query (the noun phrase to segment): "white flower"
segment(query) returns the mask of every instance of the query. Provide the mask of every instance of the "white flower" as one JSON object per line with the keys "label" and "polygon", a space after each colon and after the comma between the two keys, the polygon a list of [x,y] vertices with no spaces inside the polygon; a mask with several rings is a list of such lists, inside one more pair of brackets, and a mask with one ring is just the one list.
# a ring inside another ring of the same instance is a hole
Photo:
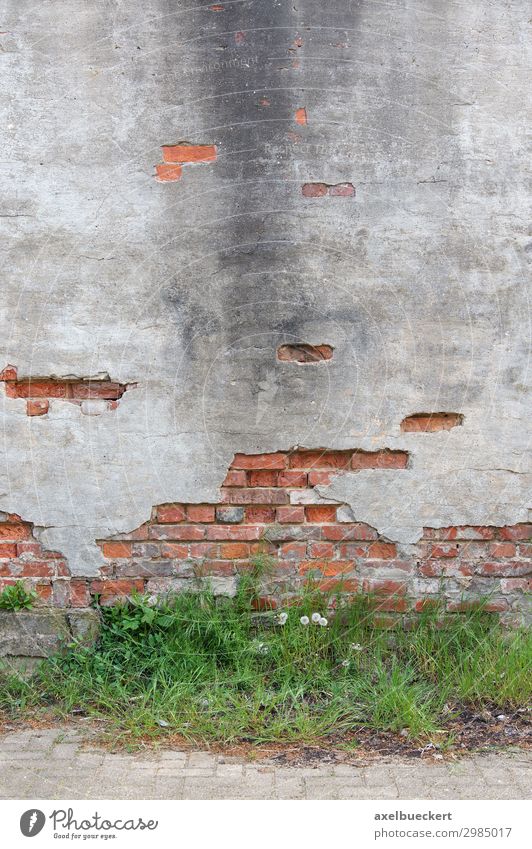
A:
{"label": "white flower", "polygon": [[311,617],[312,622],[317,624],[318,623],[319,623],[321,618],[322,618],[320,613],[316,612],[314,612]]}
{"label": "white flower", "polygon": [[305,626],[309,624],[309,620],[310,621],[308,616],[305,615],[300,617],[300,623]]}
{"label": "white flower", "polygon": [[341,666],[345,668],[348,668],[350,664],[350,662],[348,659],[341,661]]}
{"label": "white flower", "polygon": [[269,652],[269,648],[267,644],[261,642],[261,643],[258,644],[258,652],[263,655],[268,653]]}
{"label": "white flower", "polygon": [[323,627],[326,627],[328,624],[328,620],[324,617],[320,617],[318,624]]}
{"label": "white flower", "polygon": [[358,651],[362,651],[363,649],[363,648],[360,644],[356,643],[350,645],[351,650]]}
{"label": "white flower", "polygon": [[288,618],[288,614],[285,612],[281,612],[278,616],[278,623],[283,626],[286,622]]}

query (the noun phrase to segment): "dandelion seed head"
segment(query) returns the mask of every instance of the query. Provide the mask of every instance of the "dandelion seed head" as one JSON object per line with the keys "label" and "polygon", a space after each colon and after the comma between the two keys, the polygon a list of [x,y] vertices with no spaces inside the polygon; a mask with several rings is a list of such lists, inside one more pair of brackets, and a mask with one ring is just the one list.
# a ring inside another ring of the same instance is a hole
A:
{"label": "dandelion seed head", "polygon": [[320,617],[318,624],[322,627],[326,627],[328,624],[328,622],[327,618],[324,617]]}
{"label": "dandelion seed head", "polygon": [[308,616],[305,615],[300,617],[300,623],[305,626],[309,624],[309,620],[310,621]]}
{"label": "dandelion seed head", "polygon": [[322,618],[320,613],[316,612],[313,612],[311,618],[312,622],[317,624],[318,623],[319,623],[321,618]]}

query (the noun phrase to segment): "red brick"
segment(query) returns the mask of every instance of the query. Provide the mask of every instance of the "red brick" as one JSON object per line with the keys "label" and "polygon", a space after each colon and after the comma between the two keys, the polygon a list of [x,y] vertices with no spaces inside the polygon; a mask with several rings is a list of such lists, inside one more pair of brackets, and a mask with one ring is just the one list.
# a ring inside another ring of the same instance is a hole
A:
{"label": "red brick", "polygon": [[267,597],[259,597],[252,599],[251,604],[252,608],[259,611],[274,610],[278,608],[278,603],[275,598]]}
{"label": "red brick", "polygon": [[278,471],[273,470],[253,470],[248,472],[248,479],[247,484],[251,487],[273,487],[277,486]]}
{"label": "red brick", "polygon": [[406,583],[387,579],[364,579],[364,590],[367,592],[376,593],[380,595],[385,594],[405,594],[406,590]]}
{"label": "red brick", "polygon": [[295,487],[295,488],[307,486],[307,472],[286,470],[278,473],[277,485],[280,487],[289,487],[287,488]]}
{"label": "red brick", "polygon": [[399,451],[382,450],[380,451],[370,452],[358,451],[354,452],[352,457],[351,466],[352,470],[377,469],[402,469],[406,468],[408,461],[408,456],[407,452]]}
{"label": "red brick", "polygon": [[450,612],[466,612],[478,609],[488,612],[504,612],[508,606],[506,599],[502,599],[498,600],[494,600],[481,604],[477,601],[472,601],[448,602],[447,609]]}
{"label": "red brick", "polygon": [[196,525],[164,525],[151,525],[149,529],[149,539],[173,540],[178,541],[198,541],[205,538],[206,526]]}
{"label": "red brick", "polygon": [[462,424],[463,418],[462,414],[441,412],[425,413],[414,414],[405,418],[401,423],[401,430],[404,432],[432,432],[448,430]]}
{"label": "red brick", "polygon": [[121,597],[130,595],[135,591],[141,593],[144,588],[144,581],[141,579],[119,579],[101,580],[97,579],[90,582],[91,593],[101,595],[103,601],[115,597]]}
{"label": "red brick", "polygon": [[68,397],[80,400],[89,399],[99,399],[110,400],[120,398],[123,394],[125,388],[118,383],[109,381],[81,381],[70,383],[70,393]]}
{"label": "red brick", "polygon": [[523,543],[519,545],[519,555],[524,558],[532,558],[532,544]]}
{"label": "red brick", "polygon": [[333,347],[326,344],[314,345],[307,343],[298,343],[288,344],[279,345],[277,352],[277,359],[282,362],[295,362],[301,364],[315,364],[332,359],[334,352]]}
{"label": "red brick", "polygon": [[194,543],[190,545],[190,555],[195,558],[202,558],[207,557],[213,559],[217,559],[219,555],[219,547],[217,544],[204,542],[200,543]]}
{"label": "red brick", "polygon": [[491,557],[502,558],[511,558],[516,556],[516,548],[515,544],[509,542],[499,543],[496,542],[489,545],[489,554]]}
{"label": "red brick", "polygon": [[263,528],[259,526],[236,526],[227,525],[221,526],[213,525],[207,527],[207,540],[217,540],[222,541],[226,540],[247,541],[259,541],[263,532]]}
{"label": "red brick", "polygon": [[22,575],[25,577],[54,577],[55,573],[54,562],[38,561],[27,561],[22,564],[23,566]]}
{"label": "red brick", "polygon": [[391,598],[380,599],[374,604],[374,609],[378,611],[393,612],[391,611],[400,612],[406,612],[408,608],[408,603],[406,599],[402,598]]}
{"label": "red brick", "polygon": [[414,607],[415,611],[420,613],[429,610],[435,610],[440,607],[440,603],[435,599],[425,598],[416,601]]}
{"label": "red brick", "polygon": [[289,457],[289,464],[290,468],[303,469],[345,469],[349,468],[350,460],[352,455],[352,451],[331,451],[309,450],[294,451]]}
{"label": "red brick", "polygon": [[336,591],[341,592],[357,592],[359,587],[359,583],[357,579],[350,578],[348,579],[332,579],[321,581],[318,585],[319,590],[325,592],[332,592]]}
{"label": "red brick", "polygon": [[68,383],[63,381],[51,380],[32,379],[28,378],[14,383],[14,389],[15,397],[22,398],[63,398],[68,396]]}
{"label": "red brick", "polygon": [[253,469],[284,469],[286,466],[286,453],[279,453],[259,454],[255,455],[239,454],[237,453],[232,461],[231,468],[236,469],[243,469],[248,470]]}
{"label": "red brick", "polygon": [[[178,543],[164,542],[160,549],[162,558],[186,559],[189,553],[189,545]],[[198,543],[197,545],[202,545],[202,543]]]}
{"label": "red brick", "polygon": [[187,517],[189,521],[201,523],[212,522],[215,520],[215,505],[187,505]]}
{"label": "red brick", "polygon": [[132,551],[132,545],[130,542],[111,541],[102,544],[102,550],[104,557],[110,559],[131,557]]}
{"label": "red brick", "polygon": [[372,542],[368,548],[368,558],[375,559],[391,559],[395,557],[397,553],[395,544],[391,543],[377,542]]}
{"label": "red brick", "polygon": [[275,522],[276,511],[274,507],[256,506],[248,506],[245,510],[246,521],[253,524],[256,523],[271,523]]}
{"label": "red brick", "polygon": [[236,564],[230,560],[206,560],[202,565],[201,574],[206,576],[211,575],[234,575],[236,571]]}
{"label": "red brick", "polygon": [[156,511],[157,521],[161,523],[172,523],[172,524],[185,521],[186,517],[186,513],[185,506],[181,504],[165,504],[157,506]]}
{"label": "red brick", "polygon": [[297,124],[303,126],[307,124],[307,115],[305,107],[301,107],[296,110],[295,115],[295,120]]}
{"label": "red brick", "polygon": [[0,381],[17,381],[17,368],[9,364],[0,372]]}
{"label": "red brick", "polygon": [[335,548],[333,543],[329,542],[310,542],[308,548],[309,557],[314,558],[333,558],[335,553]]}
{"label": "red brick", "polygon": [[305,558],[307,546],[305,542],[288,542],[286,543],[282,543],[279,548],[279,556],[284,559],[296,560]]}
{"label": "red brick", "polygon": [[221,558],[230,560],[235,559],[241,559],[249,557],[250,553],[250,549],[249,544],[243,543],[222,543],[220,547],[220,554]]}
{"label": "red brick", "polygon": [[55,569],[55,573],[57,577],[70,577],[70,570],[66,562],[61,560],[54,560],[48,561]]}
{"label": "red brick", "polygon": [[17,554],[17,545],[14,543],[0,543],[0,559],[12,558],[16,558]]}
{"label": "red brick", "polygon": [[37,416],[41,416],[47,414],[49,410],[49,400],[27,400],[26,405],[26,415],[32,417]]}
{"label": "red brick", "polygon": [[31,530],[29,525],[24,523],[12,523],[0,522],[0,540],[16,541],[23,539],[28,539],[31,535]]}
{"label": "red brick", "polygon": [[338,525],[323,525],[323,537],[328,540],[337,541],[343,541],[358,540],[367,541],[377,539],[377,533],[369,526],[362,523],[358,523],[350,524],[347,523]]}
{"label": "red brick", "polygon": [[49,604],[52,599],[52,586],[50,582],[42,583],[44,582],[39,582],[33,586],[33,588],[37,594],[41,602]]}
{"label": "red brick", "polygon": [[524,540],[532,540],[532,524],[517,524],[517,525],[500,528],[499,533],[501,539],[513,541]]}
{"label": "red brick", "polygon": [[266,505],[271,504],[276,505],[289,503],[289,497],[286,491],[279,489],[255,488],[237,489],[232,489],[222,490],[221,500],[225,504],[243,505],[254,504]]}
{"label": "red brick", "polygon": [[302,506],[286,506],[277,508],[277,521],[282,524],[292,524],[302,522],[305,520],[305,508]]}
{"label": "red brick", "polygon": [[347,182],[329,186],[329,196],[346,197],[354,197],[356,193],[355,188],[352,183]]}
{"label": "red brick", "polygon": [[311,487],[320,485],[325,486],[329,485],[336,475],[343,473],[340,471],[333,472],[331,471],[314,471],[310,470],[308,474],[308,482]]}
{"label": "red brick", "polygon": [[166,145],[162,146],[163,158],[165,163],[177,163],[179,164],[216,161],[217,155],[216,145],[211,145],[175,144],[177,145]]}
{"label": "red brick", "polygon": [[71,580],[69,589],[70,591],[70,603],[72,607],[89,607],[91,600],[87,581],[83,580]]}
{"label": "red brick", "polygon": [[519,577],[532,574],[532,561],[504,561],[502,562],[483,562],[472,564],[475,574],[484,576],[505,577]]}
{"label": "red brick", "polygon": [[242,470],[229,470],[223,483],[222,486],[237,487],[245,487],[247,484],[247,479],[246,472]]}
{"label": "red brick", "polygon": [[310,505],[305,507],[305,513],[307,522],[316,523],[327,523],[336,521],[336,506],[332,505]]}
{"label": "red brick", "polygon": [[430,556],[436,558],[450,558],[457,557],[459,553],[459,547],[455,545],[438,545],[431,548]]}
{"label": "red brick", "polygon": [[515,591],[532,592],[532,580],[524,578],[507,578],[500,581],[502,593],[510,593]]}
{"label": "red brick", "polygon": [[171,182],[178,181],[182,175],[182,166],[177,164],[168,164],[165,163],[161,164],[157,164],[155,167],[156,174],[155,179],[160,182]]}
{"label": "red brick", "polygon": [[327,184],[318,182],[319,183],[306,183],[302,185],[302,193],[304,197],[311,198],[322,197],[327,195],[328,188]]}
{"label": "red brick", "polygon": [[338,546],[339,556],[344,559],[351,559],[357,557],[367,557],[368,545],[365,543],[361,544],[359,543],[350,542],[346,543],[343,543]]}

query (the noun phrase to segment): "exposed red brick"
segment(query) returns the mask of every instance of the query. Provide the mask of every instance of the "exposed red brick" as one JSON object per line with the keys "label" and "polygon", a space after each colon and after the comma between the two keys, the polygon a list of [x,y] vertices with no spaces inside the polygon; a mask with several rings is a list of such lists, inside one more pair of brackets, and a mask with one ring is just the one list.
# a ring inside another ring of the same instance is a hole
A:
{"label": "exposed red brick", "polygon": [[301,364],[310,364],[322,362],[332,359],[334,350],[331,346],[326,344],[314,345],[303,343],[298,344],[283,344],[277,348],[277,358],[281,361],[295,362]]}
{"label": "exposed red brick", "polygon": [[325,525],[322,530],[324,539],[336,541],[365,540],[376,540],[378,536],[376,532],[368,526],[361,523],[350,524],[346,523],[338,525]]}
{"label": "exposed red brick", "polygon": [[124,558],[131,557],[132,551],[132,543],[129,542],[113,541],[102,543],[102,550],[104,557],[111,559],[118,558]]}
{"label": "exposed red brick", "polygon": [[395,557],[397,553],[395,544],[380,542],[372,542],[368,548],[368,557],[374,559],[391,559]]}
{"label": "exposed red brick", "polygon": [[252,600],[251,603],[252,608],[258,611],[275,610],[278,606],[278,602],[275,598],[269,597],[259,597]]}
{"label": "exposed red brick", "polygon": [[0,372],[0,382],[11,382],[17,380],[17,367],[9,364]]}
{"label": "exposed red brick", "polygon": [[187,505],[187,517],[189,521],[203,523],[215,521],[215,505]]}
{"label": "exposed red brick", "polygon": [[451,558],[459,556],[459,547],[455,545],[438,545],[436,546],[432,546],[430,556],[436,558]]}
{"label": "exposed red brick", "polygon": [[403,451],[382,450],[380,451],[370,452],[358,451],[354,452],[352,457],[351,466],[352,470],[359,470],[376,468],[377,469],[402,469],[406,468],[408,461],[408,453]]}
{"label": "exposed red brick", "polygon": [[156,174],[155,179],[160,182],[175,182],[181,179],[182,173],[182,166],[177,164],[169,164],[164,163],[155,165]]}
{"label": "exposed red brick", "polygon": [[354,197],[356,193],[355,188],[352,183],[347,182],[329,186],[329,196],[343,197]]}
{"label": "exposed red brick", "polygon": [[216,145],[197,145],[186,143],[182,143],[174,145],[162,145],[163,157],[165,163],[179,164],[205,162],[212,162],[216,160],[217,156]]}
{"label": "exposed red brick", "polygon": [[220,556],[224,559],[242,559],[250,556],[250,548],[249,544],[243,543],[222,543],[220,546]]}
{"label": "exposed red brick", "polygon": [[308,472],[308,482],[311,487],[320,485],[325,486],[329,485],[336,475],[342,474],[342,470],[333,471],[311,471]]}
{"label": "exposed red brick", "polygon": [[17,545],[14,543],[0,543],[0,559],[13,558],[17,557]]}
{"label": "exposed red brick", "polygon": [[219,4],[214,4],[210,6],[210,10],[214,12],[220,12],[224,11],[225,7],[223,5]]}
{"label": "exposed red brick", "polygon": [[284,490],[278,489],[256,488],[236,489],[238,488],[229,488],[223,491],[221,500],[224,504],[243,505],[248,505],[255,504],[266,505],[270,504],[277,505],[289,503],[289,496]]}
{"label": "exposed red brick", "polygon": [[297,124],[303,126],[307,124],[307,115],[305,107],[301,107],[296,110],[295,115],[295,120]]}
{"label": "exposed red brick", "polygon": [[277,486],[278,471],[273,470],[252,470],[248,472],[248,479],[247,484],[251,487],[273,487]]}
{"label": "exposed red brick", "polygon": [[491,557],[502,558],[511,558],[516,556],[516,548],[515,544],[508,542],[498,543],[496,542],[489,545],[489,554]]}
{"label": "exposed red brick", "polygon": [[135,592],[141,593],[144,588],[144,581],[141,579],[117,579],[103,580],[98,579],[90,581],[91,593],[101,595],[103,601],[116,596],[121,597],[128,596]]}
{"label": "exposed red brick", "polygon": [[292,524],[304,522],[305,518],[305,508],[302,506],[283,506],[278,508],[277,509],[277,521],[282,524]]}
{"label": "exposed red brick", "polygon": [[295,488],[307,487],[307,473],[302,471],[285,470],[278,473],[277,485],[280,487]]}
{"label": "exposed red brick", "polygon": [[308,555],[312,558],[333,558],[335,550],[333,542],[319,542],[311,541],[308,546]]}
{"label": "exposed red brick", "polygon": [[243,469],[247,470],[254,469],[284,469],[287,464],[287,457],[285,453],[276,452],[278,453],[260,454],[253,455],[239,454],[235,455],[231,464],[231,469]]}
{"label": "exposed red brick", "polygon": [[279,548],[279,554],[282,559],[293,559],[297,560],[305,558],[307,546],[305,542],[287,542],[281,544]]}
{"label": "exposed red brick", "polygon": [[504,562],[480,562],[475,564],[471,564],[475,574],[486,576],[509,577],[518,577],[532,574],[532,561],[517,561],[511,560]]}
{"label": "exposed red brick", "polygon": [[500,581],[502,593],[510,593],[515,591],[532,592],[532,579],[520,578],[507,578]]}
{"label": "exposed red brick", "polygon": [[88,584],[86,580],[80,580],[72,579],[70,582],[70,604],[74,607],[88,607],[91,602]]}
{"label": "exposed red brick", "polygon": [[14,386],[15,397],[22,398],[62,398],[67,397],[69,389],[69,382],[50,379],[38,379],[26,378],[17,382]]}
{"label": "exposed red brick", "polygon": [[319,183],[306,183],[302,185],[302,193],[304,197],[309,198],[313,198],[326,196],[328,188],[326,184],[317,182]]}
{"label": "exposed red brick", "polygon": [[349,468],[352,454],[352,451],[341,451],[299,450],[291,453],[289,457],[289,464],[290,468],[303,469],[344,469]]}
{"label": "exposed red brick", "polygon": [[245,487],[247,484],[247,479],[246,472],[242,470],[229,470],[223,482],[222,486],[239,487]]}
{"label": "exposed red brick", "polygon": [[[200,543],[192,543],[190,546],[190,555],[195,558],[205,558],[203,557],[215,558],[219,558],[219,545],[211,543],[202,542]],[[174,556],[170,553],[167,555],[162,556]]]}
{"label": "exposed red brick", "polygon": [[260,539],[264,529],[259,526],[220,525],[214,525],[212,526],[207,526],[207,540],[226,540],[256,541]]}
{"label": "exposed red brick", "polygon": [[305,514],[307,522],[316,523],[321,523],[336,522],[336,505],[309,505],[305,507]]}
{"label": "exposed red brick", "polygon": [[481,608],[483,610],[487,612],[503,612],[508,608],[508,603],[506,599],[499,599],[480,604],[478,601],[470,600],[455,602],[449,602],[446,609],[450,612],[466,612]]}
{"label": "exposed red brick", "polygon": [[47,414],[49,410],[49,400],[27,400],[26,405],[26,414],[29,416],[41,416]]}
{"label": "exposed red brick", "polygon": [[406,583],[387,579],[365,579],[363,583],[364,589],[367,592],[386,595],[401,594],[405,594],[407,587]]}
{"label": "exposed red brick", "polygon": [[500,538],[504,540],[514,541],[525,540],[532,540],[532,524],[516,524],[518,525],[504,527],[500,528],[499,533]]}
{"label": "exposed red brick", "polygon": [[182,522],[186,520],[186,509],[184,505],[180,504],[165,504],[158,506],[156,511],[157,521],[160,523],[173,523],[171,524]]}
{"label": "exposed red brick", "polygon": [[401,423],[401,430],[404,432],[433,432],[445,430],[449,430],[463,423],[463,415],[451,412],[434,412],[432,413],[419,413],[411,415],[403,419]]}
{"label": "exposed red brick", "polygon": [[351,578],[347,578],[343,579],[332,579],[321,581],[318,585],[318,589],[323,592],[344,592],[348,593],[353,592],[357,592],[359,588],[359,583],[357,579]]}
{"label": "exposed red brick", "polygon": [[29,525],[24,523],[6,523],[0,522],[0,540],[17,541],[17,540],[28,539],[31,535],[31,529]]}
{"label": "exposed red brick", "polygon": [[260,506],[247,506],[245,509],[245,515],[246,521],[252,524],[257,523],[271,523],[275,522],[276,512],[274,507]]}
{"label": "exposed red brick", "polygon": [[162,524],[160,525],[151,525],[148,534],[149,539],[173,540],[178,541],[197,541],[203,539],[209,526],[195,525],[182,525]]}

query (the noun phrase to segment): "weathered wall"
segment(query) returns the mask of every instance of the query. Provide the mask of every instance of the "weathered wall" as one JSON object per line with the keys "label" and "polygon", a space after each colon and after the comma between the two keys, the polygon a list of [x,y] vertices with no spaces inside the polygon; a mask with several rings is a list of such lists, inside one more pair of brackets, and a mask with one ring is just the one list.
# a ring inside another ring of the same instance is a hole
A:
{"label": "weathered wall", "polygon": [[[214,502],[234,454],[285,451],[297,445],[311,448],[407,451],[407,469],[365,469],[343,475],[319,490],[324,497],[349,504],[357,521],[366,523],[391,542],[413,546],[429,527],[514,525],[529,520],[530,495],[527,258],[525,120],[528,6],[524,0],[468,3],[287,0],[236,0],[213,5],[163,0],[31,2],[4,0],[0,39],[2,77],[9,96],[2,134],[1,256],[4,277],[2,355],[4,386],[0,509],[20,515],[47,548],[61,553],[75,576],[96,576],[105,561],[96,541],[129,532],[149,519],[153,504]],[[422,412],[455,412],[464,418],[457,426],[433,432],[401,429],[403,418]],[[330,346],[317,362],[294,362],[281,346],[301,343]],[[97,380],[124,388],[108,396]],[[181,140],[208,148],[182,152]],[[29,389],[28,377],[51,380]]]}

